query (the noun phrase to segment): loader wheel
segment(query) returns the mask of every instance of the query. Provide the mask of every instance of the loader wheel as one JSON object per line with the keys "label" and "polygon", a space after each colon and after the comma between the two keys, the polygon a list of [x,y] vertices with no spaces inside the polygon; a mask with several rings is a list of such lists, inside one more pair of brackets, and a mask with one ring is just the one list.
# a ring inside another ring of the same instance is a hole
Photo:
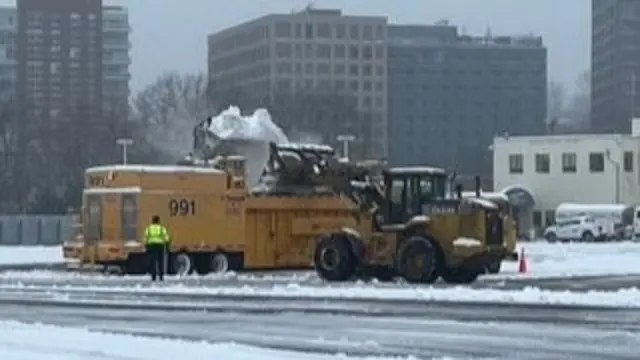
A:
{"label": "loader wheel", "polygon": [[462,268],[450,269],[446,269],[441,275],[443,280],[448,283],[453,284],[470,284],[476,281],[479,276],[483,271],[473,268],[461,267]]}
{"label": "loader wheel", "polygon": [[191,257],[188,253],[183,252],[175,254],[171,260],[170,265],[171,273],[180,276],[185,276],[190,275],[193,271],[193,262]]}
{"label": "loader wheel", "polygon": [[433,283],[438,278],[437,269],[437,259],[436,250],[431,243],[426,237],[419,235],[411,237],[403,243],[397,253],[397,260],[396,267],[399,274],[409,282],[414,283]]}
{"label": "loader wheel", "polygon": [[332,234],[322,238],[316,245],[314,256],[314,266],[317,273],[321,278],[330,281],[345,281],[351,278],[354,274],[356,266],[356,259],[352,251],[349,240],[344,234]]}
{"label": "loader wheel", "polygon": [[226,273],[229,269],[229,260],[226,254],[222,252],[219,252],[212,255],[210,262],[210,270],[212,273],[219,274]]}

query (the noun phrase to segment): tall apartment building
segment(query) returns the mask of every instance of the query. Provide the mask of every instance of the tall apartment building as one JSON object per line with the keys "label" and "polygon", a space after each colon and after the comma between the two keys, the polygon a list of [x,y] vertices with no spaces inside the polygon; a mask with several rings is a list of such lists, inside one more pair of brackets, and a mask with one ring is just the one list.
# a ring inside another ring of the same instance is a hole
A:
{"label": "tall apartment building", "polygon": [[15,8],[9,7],[0,7],[0,102],[9,101],[14,92],[16,68],[17,64],[15,51],[16,39],[15,40],[17,21]]}
{"label": "tall apartment building", "polygon": [[130,90],[130,82],[131,76],[129,72],[129,67],[131,63],[131,58],[129,53],[131,46],[129,37],[131,31],[127,9],[119,6],[104,6],[102,16],[102,64],[103,110],[108,111],[114,108],[119,109],[126,109],[131,91]]}
{"label": "tall apartment building", "polygon": [[[130,96],[130,78],[129,67],[131,63],[130,53],[131,45],[129,37],[131,31],[127,8],[118,6],[103,6],[102,11],[102,82],[103,110],[108,111],[115,106],[127,104]],[[17,11],[15,7],[0,7],[0,100],[9,98],[15,93],[17,68],[17,36],[18,30]]]}
{"label": "tall apartment building", "polygon": [[277,94],[291,94],[312,89],[348,94],[357,100],[357,107],[364,121],[358,123],[365,126],[351,127],[349,121],[344,122],[333,119],[320,119],[324,124],[324,141],[335,145],[335,132],[348,132],[356,138],[352,145],[352,153],[358,153],[364,157],[383,157],[387,155],[386,142],[386,62],[386,17],[377,17],[344,15],[338,10],[309,9],[297,13],[268,15],[221,31],[208,37],[208,55],[209,79],[219,91],[236,87],[250,93],[255,97],[273,100]]}
{"label": "tall apartment building", "polygon": [[18,20],[17,43],[17,95],[23,109],[28,109],[28,116],[45,121],[67,114],[81,112],[83,116],[95,116],[102,113],[102,0],[67,0],[54,2],[47,0],[19,0],[17,4]]}
{"label": "tall apartment building", "polygon": [[388,26],[389,43],[388,124],[390,162],[396,165],[416,165],[427,164],[454,169],[460,174],[491,176],[491,153],[489,148],[496,134],[534,135],[543,133],[546,107],[547,52],[540,37],[527,37],[491,36],[475,37],[459,34],[457,28],[443,22],[437,25],[419,26]]}
{"label": "tall apartment building", "polygon": [[631,129],[631,119],[640,115],[638,107],[640,103],[640,58],[638,54],[638,44],[640,44],[640,2],[636,0],[592,0],[592,35],[591,70],[591,131],[599,133],[629,133]]}

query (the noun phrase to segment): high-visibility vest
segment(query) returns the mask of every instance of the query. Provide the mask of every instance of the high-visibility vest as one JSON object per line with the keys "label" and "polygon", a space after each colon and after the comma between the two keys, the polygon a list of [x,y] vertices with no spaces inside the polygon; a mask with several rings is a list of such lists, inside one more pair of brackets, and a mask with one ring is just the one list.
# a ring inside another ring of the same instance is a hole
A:
{"label": "high-visibility vest", "polygon": [[163,225],[157,224],[151,224],[146,228],[145,233],[145,244],[151,244],[149,245],[158,244],[165,244],[170,242],[170,238],[167,229]]}

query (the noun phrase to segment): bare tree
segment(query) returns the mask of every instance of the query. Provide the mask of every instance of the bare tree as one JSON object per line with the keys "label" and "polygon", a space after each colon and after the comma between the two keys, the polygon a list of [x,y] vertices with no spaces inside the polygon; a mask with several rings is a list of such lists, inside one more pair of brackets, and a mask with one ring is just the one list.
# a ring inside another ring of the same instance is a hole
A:
{"label": "bare tree", "polygon": [[192,140],[192,129],[195,124],[209,114],[207,82],[206,77],[203,73],[189,74],[168,73],[161,76],[153,83],[144,89],[134,97],[132,107],[133,122],[140,126],[146,128],[146,133],[137,140],[151,144],[168,159],[176,160],[191,150]]}
{"label": "bare tree", "polygon": [[547,124],[549,133],[579,133],[587,131],[589,127],[590,109],[590,72],[585,70],[578,78],[574,92],[570,93],[564,85],[560,83],[552,81],[549,85],[548,90],[548,113]]}
{"label": "bare tree", "polygon": [[547,117],[550,119],[565,117],[566,113],[566,109],[568,98],[568,91],[565,86],[561,83],[556,81],[550,81],[548,85],[547,113]]}
{"label": "bare tree", "polygon": [[588,70],[580,74],[576,82],[576,90],[572,95],[567,105],[567,117],[569,117],[575,125],[576,130],[586,131],[589,129],[590,119],[590,102],[591,84],[590,71]]}

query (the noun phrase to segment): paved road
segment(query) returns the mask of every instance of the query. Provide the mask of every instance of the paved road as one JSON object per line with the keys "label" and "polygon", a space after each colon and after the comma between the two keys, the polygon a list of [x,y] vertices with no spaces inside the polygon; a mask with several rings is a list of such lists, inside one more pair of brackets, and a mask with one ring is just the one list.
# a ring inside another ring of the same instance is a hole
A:
{"label": "paved road", "polygon": [[230,341],[282,349],[331,353],[340,352],[356,355],[370,355],[415,356],[426,359],[437,356],[533,360],[576,359],[637,359],[637,352],[640,347],[640,313],[636,310],[561,307],[555,306],[524,306],[444,304],[396,304],[386,301],[301,301],[194,298],[188,295],[144,295],[132,293],[113,296],[98,293],[52,290],[27,293],[0,292],[0,319],[78,326],[121,333],[212,341]]}

